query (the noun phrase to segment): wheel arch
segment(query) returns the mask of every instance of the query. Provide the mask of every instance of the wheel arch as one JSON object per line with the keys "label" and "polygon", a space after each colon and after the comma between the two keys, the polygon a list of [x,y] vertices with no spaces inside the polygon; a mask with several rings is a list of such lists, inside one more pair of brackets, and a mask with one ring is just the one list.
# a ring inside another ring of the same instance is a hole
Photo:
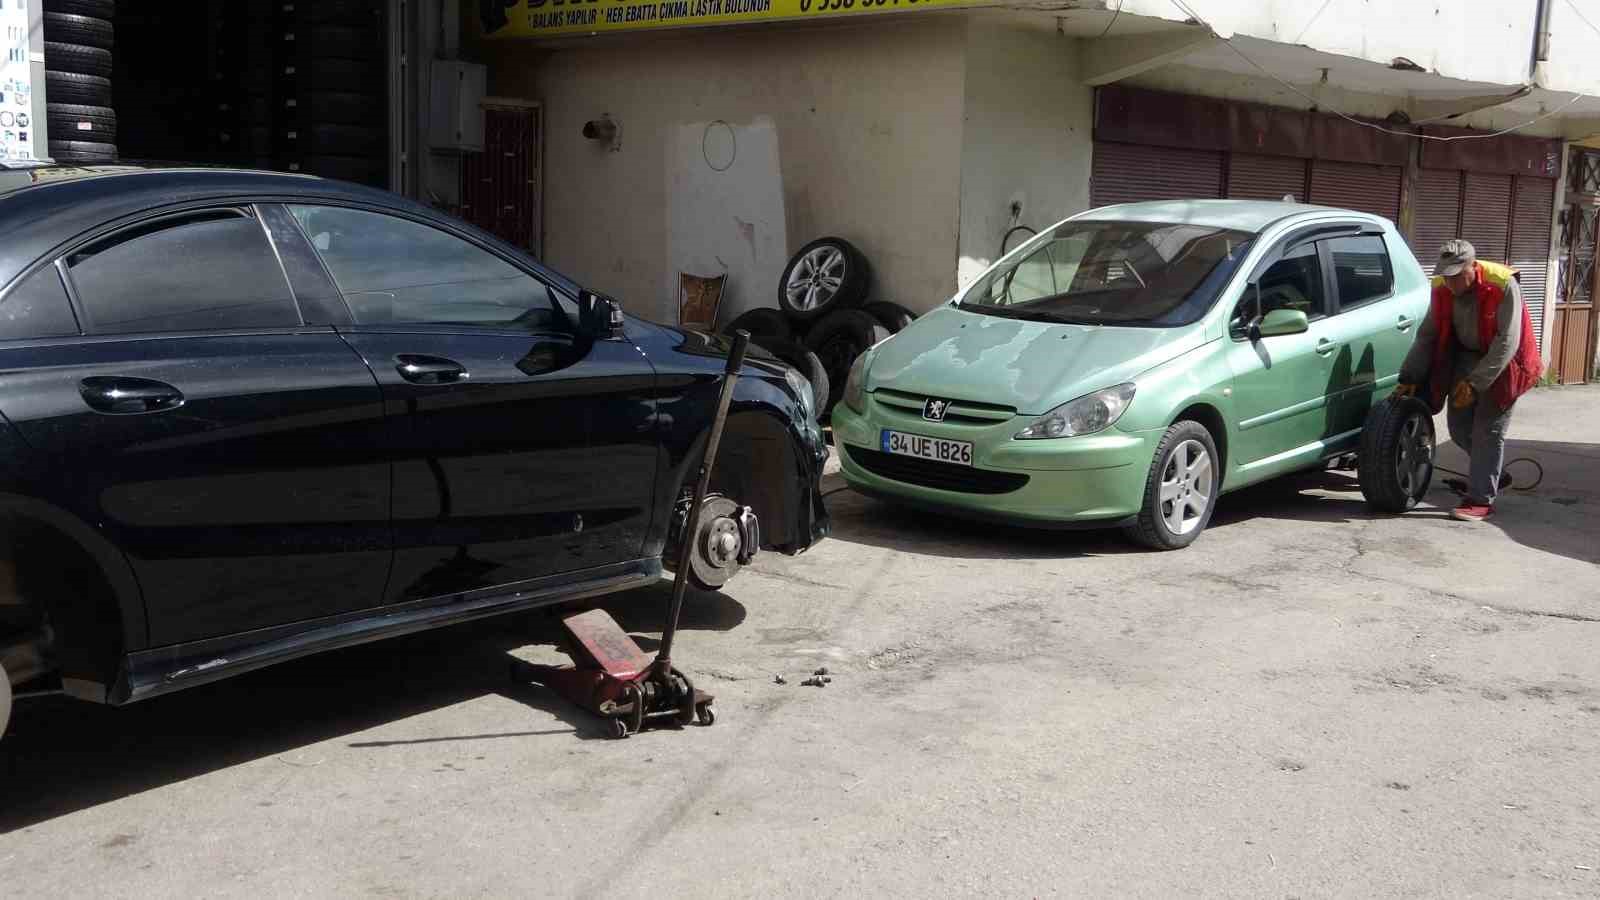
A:
{"label": "wheel arch", "polygon": [[1227,476],[1229,472],[1229,433],[1226,420],[1221,411],[1215,404],[1203,399],[1196,399],[1185,406],[1168,422],[1168,427],[1181,421],[1192,420],[1202,425],[1210,433],[1218,454],[1219,487],[1226,487]]}

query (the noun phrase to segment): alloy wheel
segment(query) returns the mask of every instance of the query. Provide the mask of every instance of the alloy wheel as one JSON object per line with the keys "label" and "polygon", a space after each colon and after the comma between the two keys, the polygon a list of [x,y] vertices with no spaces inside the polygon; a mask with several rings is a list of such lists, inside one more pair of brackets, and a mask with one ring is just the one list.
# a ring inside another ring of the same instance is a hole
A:
{"label": "alloy wheel", "polygon": [[1171,454],[1162,472],[1159,497],[1162,517],[1169,531],[1174,535],[1185,535],[1201,527],[1211,503],[1213,488],[1213,466],[1210,454],[1202,443],[1193,439],[1182,442]]}
{"label": "alloy wheel", "polygon": [[785,288],[789,301],[797,310],[806,311],[816,309],[830,302],[843,285],[848,263],[844,252],[839,247],[821,246],[804,255],[791,272]]}
{"label": "alloy wheel", "polygon": [[1399,486],[1404,494],[1411,497],[1418,497],[1419,486],[1427,483],[1431,474],[1433,451],[1430,438],[1420,416],[1411,416],[1401,430],[1396,458],[1396,473]]}

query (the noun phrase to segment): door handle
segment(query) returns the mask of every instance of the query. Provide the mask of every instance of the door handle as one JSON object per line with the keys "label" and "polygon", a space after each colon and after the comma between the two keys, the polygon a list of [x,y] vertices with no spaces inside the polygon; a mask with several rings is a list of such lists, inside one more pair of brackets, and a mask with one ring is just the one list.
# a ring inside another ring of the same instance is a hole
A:
{"label": "door handle", "polygon": [[1318,355],[1325,356],[1332,354],[1338,348],[1338,344],[1326,338],[1320,338],[1315,346],[1315,351]]}
{"label": "door handle", "polygon": [[1413,325],[1415,320],[1408,316],[1401,315],[1397,322],[1397,330],[1403,333],[1408,332]]}
{"label": "door handle", "polygon": [[415,384],[432,385],[455,383],[467,378],[468,374],[464,366],[452,360],[427,355],[401,354],[396,357],[396,369],[402,378]]}
{"label": "door handle", "polygon": [[79,391],[87,405],[98,412],[115,415],[130,415],[165,411],[177,408],[184,403],[184,396],[177,388],[159,381],[134,377],[96,376],[80,380]]}

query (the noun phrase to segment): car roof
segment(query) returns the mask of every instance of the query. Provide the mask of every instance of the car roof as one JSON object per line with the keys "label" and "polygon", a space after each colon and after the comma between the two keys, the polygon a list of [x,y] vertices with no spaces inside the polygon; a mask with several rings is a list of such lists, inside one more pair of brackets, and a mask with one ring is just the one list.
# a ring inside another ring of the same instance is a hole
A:
{"label": "car roof", "polygon": [[277,198],[286,200],[335,201],[385,207],[445,223],[518,255],[526,263],[569,291],[576,288],[568,279],[530,260],[524,252],[460,221],[394,193],[361,185],[302,174],[219,168],[155,168],[125,165],[83,167],[47,166],[0,172],[0,287],[4,287],[34,263],[85,232],[116,220],[165,208],[232,198]]}
{"label": "car roof", "polygon": [[1122,204],[1097,208],[1073,217],[1078,220],[1109,220],[1191,224],[1259,233],[1271,225],[1287,218],[1323,214],[1346,216],[1374,222],[1387,221],[1373,215],[1340,208],[1280,201],[1198,199],[1194,200],[1171,200]]}

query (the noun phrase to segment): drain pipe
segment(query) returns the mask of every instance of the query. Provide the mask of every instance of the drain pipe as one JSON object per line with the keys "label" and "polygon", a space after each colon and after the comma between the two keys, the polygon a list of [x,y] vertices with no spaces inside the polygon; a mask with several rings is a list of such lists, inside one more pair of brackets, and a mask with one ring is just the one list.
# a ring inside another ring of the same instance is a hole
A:
{"label": "drain pipe", "polygon": [[1536,24],[1529,73],[1529,82],[1542,87],[1545,81],[1545,69],[1549,59],[1550,23],[1554,0],[1537,0],[1536,13]]}

